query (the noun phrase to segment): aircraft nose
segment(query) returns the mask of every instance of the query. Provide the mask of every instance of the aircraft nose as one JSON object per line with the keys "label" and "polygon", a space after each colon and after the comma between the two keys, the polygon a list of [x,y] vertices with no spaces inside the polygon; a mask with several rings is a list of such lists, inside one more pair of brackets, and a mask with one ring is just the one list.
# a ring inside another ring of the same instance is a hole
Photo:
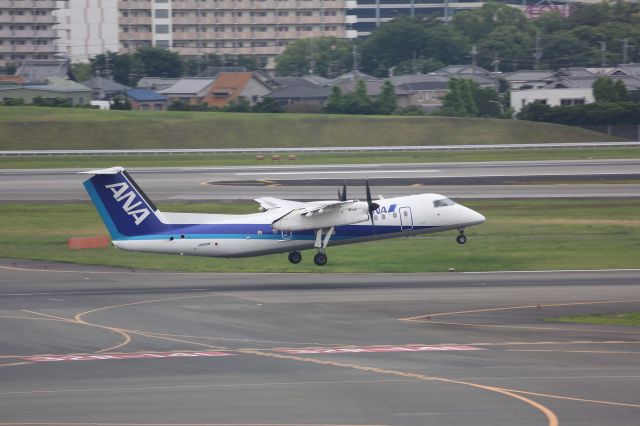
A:
{"label": "aircraft nose", "polygon": [[468,226],[481,224],[485,222],[487,218],[483,215],[471,209],[467,208]]}

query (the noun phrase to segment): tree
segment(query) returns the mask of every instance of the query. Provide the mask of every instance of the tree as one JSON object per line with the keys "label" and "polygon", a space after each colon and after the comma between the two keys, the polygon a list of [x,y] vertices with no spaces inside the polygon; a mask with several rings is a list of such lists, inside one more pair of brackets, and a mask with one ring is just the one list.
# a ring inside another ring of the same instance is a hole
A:
{"label": "tree", "polygon": [[92,75],[92,65],[89,63],[75,63],[71,64],[71,68],[75,81],[84,81],[90,79]]}
{"label": "tree", "polygon": [[266,97],[256,104],[252,106],[251,111],[259,113],[279,113],[283,112],[283,108],[281,104],[273,98]]}
{"label": "tree", "polygon": [[382,89],[375,102],[375,109],[378,114],[387,115],[392,114],[396,110],[397,106],[397,102],[395,93],[395,89],[389,80],[385,80]]}
{"label": "tree", "polygon": [[374,113],[374,106],[367,92],[366,86],[363,80],[358,80],[355,89],[351,92],[347,93],[345,97],[344,112],[350,114],[359,114],[366,115]]}
{"label": "tree", "polygon": [[539,102],[533,102],[524,106],[521,110],[517,115],[517,119],[532,121],[547,121],[548,118],[551,112],[551,107],[545,103]]}
{"label": "tree", "polygon": [[156,47],[141,47],[132,55],[143,64],[144,71],[144,75],[149,76],[167,77],[171,78],[183,76],[183,63],[181,57],[176,53],[164,48]]}
{"label": "tree", "polygon": [[221,110],[227,112],[250,112],[251,108],[250,102],[246,98],[242,97],[237,97],[239,98],[234,99]]}
{"label": "tree", "polygon": [[324,108],[324,112],[332,114],[338,114],[345,113],[345,97],[340,87],[336,86],[333,86],[330,94],[327,100],[327,102]]}
{"label": "tree", "polygon": [[276,74],[279,76],[299,76],[313,74],[328,78],[332,78],[344,73],[352,67],[352,58],[350,44],[345,40],[334,37],[319,37],[313,38],[299,39],[289,45],[283,53],[276,58]]}
{"label": "tree", "polygon": [[364,42],[361,49],[362,57],[362,66],[365,72],[380,76],[386,76],[389,68],[401,62],[414,59],[421,56],[426,46],[426,41],[428,37],[426,28],[420,18],[400,17],[378,27]]}
{"label": "tree", "polygon": [[456,78],[450,78],[448,84],[447,93],[443,99],[442,113],[447,114],[461,116],[467,115],[468,109],[466,103],[467,96],[465,96],[466,85],[462,79]]}

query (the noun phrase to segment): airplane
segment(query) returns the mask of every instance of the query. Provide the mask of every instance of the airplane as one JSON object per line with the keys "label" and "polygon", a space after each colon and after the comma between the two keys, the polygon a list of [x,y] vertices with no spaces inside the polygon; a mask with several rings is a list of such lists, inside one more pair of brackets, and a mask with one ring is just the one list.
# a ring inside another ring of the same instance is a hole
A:
{"label": "airplane", "polygon": [[295,265],[302,261],[301,250],[316,248],[314,263],[321,267],[328,261],[326,250],[329,244],[339,245],[432,233],[458,229],[456,240],[460,245],[468,242],[464,232],[467,227],[482,224],[486,220],[483,215],[444,196],[432,193],[372,200],[368,179],[366,183],[366,200],[348,199],[346,182],[336,200],[301,202],[268,197],[254,199],[260,204],[258,213],[237,215],[225,214],[177,213],[160,211],[122,166],[82,172],[93,176],[84,182],[84,186],[110,234],[114,247],[125,250],[142,252],[228,258],[246,257],[289,252],[288,260]]}

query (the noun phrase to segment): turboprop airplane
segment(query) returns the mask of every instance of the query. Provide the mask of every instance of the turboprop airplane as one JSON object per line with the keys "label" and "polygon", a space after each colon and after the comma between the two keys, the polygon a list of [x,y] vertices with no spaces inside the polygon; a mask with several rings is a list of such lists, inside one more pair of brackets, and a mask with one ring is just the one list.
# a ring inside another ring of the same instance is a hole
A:
{"label": "turboprop airplane", "polygon": [[438,194],[427,194],[372,200],[368,180],[366,184],[366,201],[347,198],[346,183],[338,194],[338,200],[300,202],[267,197],[256,199],[262,212],[242,215],[175,213],[160,211],[122,167],[80,172],[94,176],[85,181],[84,185],[108,230],[115,247],[125,250],[158,253],[230,258],[255,256],[289,252],[288,260],[296,265],[303,259],[300,250],[315,248],[314,264],[321,266],[327,263],[326,249],[329,244],[338,245],[423,234],[457,229],[459,233],[456,239],[459,244],[466,244],[465,228],[483,223],[486,219],[483,215]]}

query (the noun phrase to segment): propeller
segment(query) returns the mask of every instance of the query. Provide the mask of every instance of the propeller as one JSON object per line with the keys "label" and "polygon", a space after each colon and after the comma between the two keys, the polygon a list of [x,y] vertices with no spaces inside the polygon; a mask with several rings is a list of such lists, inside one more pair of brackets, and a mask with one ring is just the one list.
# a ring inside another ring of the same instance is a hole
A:
{"label": "propeller", "polygon": [[338,190],[338,197],[339,201],[343,201],[341,202],[347,201],[347,188],[346,181],[343,181],[343,184],[342,191]]}
{"label": "propeller", "polygon": [[366,188],[366,195],[369,213],[374,232],[375,233],[377,234],[376,230],[373,216],[373,212],[379,208],[379,204],[376,203],[372,201],[371,193],[368,178],[365,182]]}

